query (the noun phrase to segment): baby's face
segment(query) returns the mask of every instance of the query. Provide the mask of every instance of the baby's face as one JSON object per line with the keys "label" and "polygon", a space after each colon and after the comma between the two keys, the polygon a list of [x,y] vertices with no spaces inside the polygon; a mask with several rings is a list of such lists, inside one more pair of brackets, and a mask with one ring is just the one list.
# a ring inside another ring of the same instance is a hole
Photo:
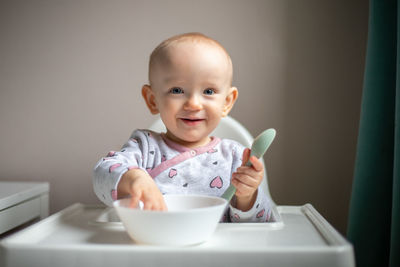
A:
{"label": "baby's face", "polygon": [[209,142],[209,134],[216,128],[222,117],[227,115],[236,99],[237,93],[237,89],[231,86],[232,66],[225,52],[219,47],[208,44],[198,43],[197,44],[184,42],[176,44],[168,49],[166,60],[155,65],[151,87],[151,90],[154,95],[154,101],[162,119],[167,129],[167,137],[185,146],[194,147],[203,145]]}

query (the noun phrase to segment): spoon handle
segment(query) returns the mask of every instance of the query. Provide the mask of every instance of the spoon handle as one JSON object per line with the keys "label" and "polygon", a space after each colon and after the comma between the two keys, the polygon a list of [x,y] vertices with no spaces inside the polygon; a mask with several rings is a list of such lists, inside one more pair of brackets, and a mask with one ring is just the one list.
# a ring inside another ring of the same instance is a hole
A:
{"label": "spoon handle", "polygon": [[[275,129],[270,129],[266,130],[256,137],[252,144],[250,157],[252,156],[256,156],[257,158],[261,158],[264,154],[274,139],[276,133]],[[229,202],[235,193],[236,191],[236,187],[231,184],[230,184],[228,188],[226,190],[222,195],[221,197],[225,199]],[[248,166],[252,166],[252,164],[249,159],[245,165]]]}
{"label": "spoon handle", "polygon": [[255,156],[258,158],[260,158],[252,152],[254,151],[252,150],[250,155],[249,158],[249,159],[245,165],[251,167],[252,165],[252,163],[250,161],[250,157],[254,155]]}
{"label": "spoon handle", "polygon": [[[234,195],[236,191],[236,187],[231,184],[230,185],[226,190],[221,197],[229,201],[230,201],[233,196]],[[252,164],[249,159],[246,164],[246,166],[252,166]],[[254,155],[253,151],[252,150],[250,157]]]}
{"label": "spoon handle", "polygon": [[228,188],[225,191],[221,197],[227,200],[228,200],[228,202],[231,200],[236,191],[235,185],[234,187],[231,183]]}

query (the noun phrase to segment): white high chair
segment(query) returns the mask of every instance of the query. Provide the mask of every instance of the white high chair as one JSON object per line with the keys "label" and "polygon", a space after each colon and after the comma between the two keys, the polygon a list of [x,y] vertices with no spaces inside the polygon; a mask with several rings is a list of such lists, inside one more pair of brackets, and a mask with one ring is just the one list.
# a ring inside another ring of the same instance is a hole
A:
{"label": "white high chair", "polygon": [[[352,245],[333,228],[310,204],[299,206],[274,206],[272,211],[274,222],[264,223],[220,223],[210,240],[201,244],[187,247],[161,246],[151,246],[130,241],[118,217],[114,218],[102,206],[77,203],[11,236],[0,240],[0,266],[10,267],[29,266],[54,266],[55,261],[59,267],[67,267],[79,260],[80,265],[87,266],[107,265],[117,262],[119,267],[126,267],[134,265],[173,267],[180,266],[203,267],[204,265],[237,267],[246,265],[255,266],[271,266],[282,267],[286,266],[329,267],[354,267],[355,263]],[[249,147],[254,139],[243,126],[232,118],[228,117],[222,120],[219,126],[212,134],[224,138],[231,138]],[[155,131],[166,131],[163,124],[159,118],[150,128]],[[266,173],[262,185],[269,196]]]}
{"label": "white high chair", "polygon": [[[229,116],[222,118],[219,124],[215,130],[210,134],[217,137],[235,140],[245,146],[250,148],[254,139],[253,137],[245,127],[236,120]],[[270,194],[268,184],[266,167],[263,158],[259,160],[261,160],[264,166],[264,177],[261,186],[269,198],[272,202],[272,222],[281,223],[281,218],[277,209],[276,205],[273,201]],[[148,129],[158,132],[165,132],[166,130],[165,126],[159,117]]]}

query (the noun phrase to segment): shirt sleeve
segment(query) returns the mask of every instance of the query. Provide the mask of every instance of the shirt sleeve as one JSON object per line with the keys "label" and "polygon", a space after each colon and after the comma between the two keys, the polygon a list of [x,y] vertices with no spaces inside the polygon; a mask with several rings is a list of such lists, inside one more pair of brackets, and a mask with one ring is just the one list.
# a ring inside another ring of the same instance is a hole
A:
{"label": "shirt sleeve", "polygon": [[[229,206],[229,218],[231,222],[266,222],[270,220],[272,212],[271,202],[268,196],[264,192],[260,185],[257,191],[257,197],[252,208],[247,211],[242,211],[234,207],[236,202],[236,196],[233,197]],[[232,173],[236,171],[236,170],[242,163],[242,157],[244,149],[245,148],[236,149],[233,165]]]}
{"label": "shirt sleeve", "polygon": [[148,133],[140,130],[136,130],[132,134],[129,140],[124,145],[120,151],[110,151],[106,156],[101,158],[96,164],[93,171],[93,183],[94,191],[98,198],[104,203],[109,206],[112,206],[113,201],[117,200],[117,190],[118,184],[123,174],[127,171],[131,169],[137,168],[145,170],[145,163],[149,145]]}
{"label": "shirt sleeve", "polygon": [[233,207],[237,198],[234,196],[231,202],[229,211],[230,221],[233,222],[267,222],[271,220],[272,211],[271,202],[267,196],[263,191],[260,186],[257,191],[257,197],[255,202],[253,206],[250,210],[244,212]]}

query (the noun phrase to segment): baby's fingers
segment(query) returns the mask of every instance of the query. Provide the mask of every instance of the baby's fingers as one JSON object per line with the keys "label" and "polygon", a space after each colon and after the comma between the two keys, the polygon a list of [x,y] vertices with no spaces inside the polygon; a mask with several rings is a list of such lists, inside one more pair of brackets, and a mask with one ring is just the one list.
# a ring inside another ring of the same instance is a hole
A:
{"label": "baby's fingers", "polygon": [[251,156],[250,159],[249,159],[254,169],[258,172],[262,171],[263,169],[263,165],[261,161],[254,156]]}
{"label": "baby's fingers", "polygon": [[168,209],[166,204],[163,198],[162,200],[161,207],[161,211],[167,211]]}
{"label": "baby's fingers", "polygon": [[257,187],[252,186],[246,183],[244,183],[236,179],[235,178],[232,182],[236,188],[236,195],[239,196],[248,196],[254,193],[257,188]]}
{"label": "baby's fingers", "polygon": [[260,180],[262,177],[262,172],[259,172],[254,169],[255,168],[243,166],[237,169],[235,173],[233,173],[232,178],[236,178],[240,175],[241,176],[246,176],[250,178],[251,179]]}
{"label": "baby's fingers", "polygon": [[242,166],[245,166],[248,161],[250,157],[251,151],[249,148],[245,148],[243,152],[242,159]]}
{"label": "baby's fingers", "polygon": [[236,188],[241,185],[245,185],[246,187],[253,188],[257,188],[259,184],[259,181],[256,179],[244,173],[234,173],[232,179],[233,177],[232,182]]}
{"label": "baby's fingers", "polygon": [[140,198],[141,196],[137,194],[136,194],[131,197],[130,206],[128,207],[133,208],[138,208],[140,200]]}
{"label": "baby's fingers", "polygon": [[143,199],[144,205],[143,209],[146,210],[162,211],[166,211],[167,209],[163,196],[158,192],[159,193],[151,194],[145,194]]}
{"label": "baby's fingers", "polygon": [[154,210],[155,208],[155,207],[154,203],[153,203],[149,201],[145,201],[144,203],[143,210]]}

